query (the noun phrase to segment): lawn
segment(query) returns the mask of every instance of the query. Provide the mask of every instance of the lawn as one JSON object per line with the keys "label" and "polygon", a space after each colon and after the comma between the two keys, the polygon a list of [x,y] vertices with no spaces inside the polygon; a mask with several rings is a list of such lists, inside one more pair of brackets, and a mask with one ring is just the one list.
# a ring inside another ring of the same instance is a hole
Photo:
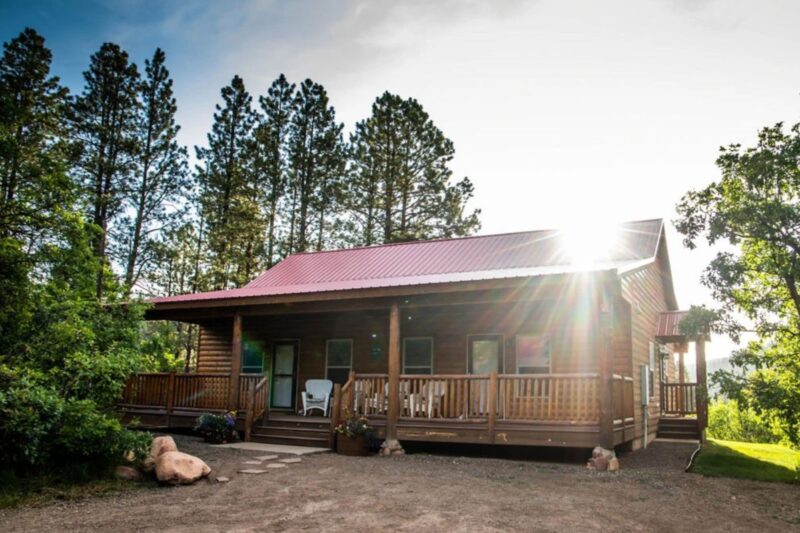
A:
{"label": "lawn", "polygon": [[709,476],[728,477],[800,484],[800,452],[784,446],[772,444],[759,444],[709,439],[698,455],[692,468],[693,472]]}

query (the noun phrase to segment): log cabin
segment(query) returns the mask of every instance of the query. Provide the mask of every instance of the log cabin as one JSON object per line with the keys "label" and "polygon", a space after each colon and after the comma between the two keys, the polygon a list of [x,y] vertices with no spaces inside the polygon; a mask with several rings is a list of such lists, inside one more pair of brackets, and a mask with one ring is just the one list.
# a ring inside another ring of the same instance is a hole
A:
{"label": "log cabin", "polygon": [[[634,221],[610,228],[584,227],[574,231],[546,230],[392,244],[290,255],[242,288],[155,298],[146,318],[199,324],[196,372],[136,374],[127,382],[120,405],[126,417],[150,426],[190,426],[200,412],[237,410],[246,439],[265,442],[331,446],[331,428],[347,411],[368,417],[390,453],[409,441],[535,446],[639,448],[654,439],[667,416],[690,422],[688,427],[673,427],[672,431],[698,431],[693,383],[678,383],[668,354],[683,353],[687,344],[676,328],[680,318],[672,280],[663,220]],[[301,416],[301,395],[309,378],[333,381],[330,409],[321,416]]]}

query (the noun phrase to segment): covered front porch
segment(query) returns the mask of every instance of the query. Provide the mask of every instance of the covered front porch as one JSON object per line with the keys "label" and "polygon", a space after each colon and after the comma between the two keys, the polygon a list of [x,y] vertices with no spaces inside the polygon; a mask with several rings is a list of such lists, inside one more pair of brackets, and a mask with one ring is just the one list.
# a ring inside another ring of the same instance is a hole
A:
{"label": "covered front porch", "polygon": [[[236,410],[247,440],[281,436],[269,428],[302,425],[302,392],[308,379],[328,379],[333,383],[327,416],[330,428],[349,412],[366,416],[389,443],[405,440],[582,447],[619,445],[634,439],[634,387],[631,364],[619,342],[625,338],[627,304],[619,299],[611,306],[596,278],[564,276],[472,291],[390,297],[361,301],[342,301],[231,309],[226,319],[223,310],[181,311],[181,315],[162,311],[156,315],[200,323],[201,329],[197,374],[139,374],[129,381],[120,404],[127,416],[151,425],[190,426],[201,412]],[[321,429],[317,419],[313,429]]]}

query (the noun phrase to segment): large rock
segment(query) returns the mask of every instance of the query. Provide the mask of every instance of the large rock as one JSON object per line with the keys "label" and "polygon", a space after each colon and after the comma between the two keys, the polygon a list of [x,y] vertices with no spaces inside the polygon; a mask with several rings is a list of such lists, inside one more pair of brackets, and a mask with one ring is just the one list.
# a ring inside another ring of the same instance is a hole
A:
{"label": "large rock", "polygon": [[156,476],[159,481],[170,484],[190,484],[209,474],[211,469],[205,462],[198,458],[182,452],[174,451],[166,451],[156,458],[155,466]]}
{"label": "large rock", "polygon": [[144,460],[141,467],[143,471],[150,472],[155,469],[157,460],[162,454],[169,452],[177,452],[177,447],[175,441],[171,436],[161,436],[153,439],[149,456]]}
{"label": "large rock", "polygon": [[118,466],[115,471],[115,476],[119,479],[124,480],[128,480],[132,481],[141,479],[141,475],[139,471],[134,468],[127,466]]}
{"label": "large rock", "polygon": [[153,439],[151,446],[151,450],[150,455],[156,459],[164,453],[178,450],[177,446],[174,440],[171,436],[161,436]]}

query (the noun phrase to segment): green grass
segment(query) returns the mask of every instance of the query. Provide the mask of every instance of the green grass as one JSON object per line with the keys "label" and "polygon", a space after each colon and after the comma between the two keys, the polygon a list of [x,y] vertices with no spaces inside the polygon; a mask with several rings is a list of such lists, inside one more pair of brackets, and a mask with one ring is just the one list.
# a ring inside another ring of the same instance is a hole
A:
{"label": "green grass", "polygon": [[697,456],[692,468],[693,472],[709,476],[727,477],[800,484],[800,452],[784,446],[772,444],[759,444],[709,439]]}

